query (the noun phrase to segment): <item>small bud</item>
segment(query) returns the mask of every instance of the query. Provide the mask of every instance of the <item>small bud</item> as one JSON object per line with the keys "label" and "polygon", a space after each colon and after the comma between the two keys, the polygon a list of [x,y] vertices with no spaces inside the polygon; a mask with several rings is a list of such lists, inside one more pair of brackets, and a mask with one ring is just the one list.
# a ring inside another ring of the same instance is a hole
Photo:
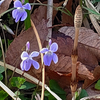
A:
{"label": "small bud", "polygon": [[28,53],[30,49],[30,45],[29,40],[26,44],[26,50]]}
{"label": "small bud", "polygon": [[53,40],[49,39],[49,47],[51,45],[52,41]]}

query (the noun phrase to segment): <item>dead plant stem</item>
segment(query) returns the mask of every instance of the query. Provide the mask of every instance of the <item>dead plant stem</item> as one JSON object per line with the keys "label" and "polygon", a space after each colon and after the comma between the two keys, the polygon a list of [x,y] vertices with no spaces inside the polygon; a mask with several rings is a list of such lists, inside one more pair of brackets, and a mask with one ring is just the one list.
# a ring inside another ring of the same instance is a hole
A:
{"label": "dead plant stem", "polygon": [[3,46],[1,38],[1,37],[0,35],[0,40],[2,52],[4,64],[5,72],[5,83],[7,86],[7,76],[6,67],[5,60],[5,56]]}
{"label": "dead plant stem", "polygon": [[[41,99],[42,100],[44,100],[44,90],[45,78],[45,65],[43,63],[43,54],[41,54],[41,61],[42,65],[41,63],[42,67],[42,84],[43,82],[42,86]],[[42,48],[42,44],[39,36],[36,28],[32,20],[31,19],[31,24],[37,39],[38,44],[40,51]]]}

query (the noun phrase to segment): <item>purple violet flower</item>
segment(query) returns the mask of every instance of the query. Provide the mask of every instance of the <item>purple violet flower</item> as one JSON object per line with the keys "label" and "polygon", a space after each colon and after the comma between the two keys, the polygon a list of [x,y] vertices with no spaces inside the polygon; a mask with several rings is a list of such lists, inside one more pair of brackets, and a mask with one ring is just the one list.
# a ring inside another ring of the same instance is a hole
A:
{"label": "purple violet flower", "polygon": [[55,43],[51,43],[51,39],[49,42],[49,47],[47,48],[42,48],[44,49],[40,50],[40,53],[45,53],[44,57],[43,58],[44,63],[46,66],[50,66],[52,59],[56,65],[57,61],[58,63],[58,56],[53,52],[56,52],[58,49],[58,44],[54,42]]}
{"label": "purple violet flower", "polygon": [[24,21],[27,17],[27,11],[26,13],[25,9],[30,10],[31,10],[31,7],[29,3],[24,4],[26,5],[22,5],[22,3],[18,0],[16,0],[14,3],[14,7],[18,9],[14,9],[12,12],[12,15],[15,20],[15,22],[18,22],[21,18],[21,21]]}
{"label": "purple violet flower", "polygon": [[39,52],[35,51],[34,51],[30,54],[28,54],[28,52],[30,48],[30,45],[29,40],[26,44],[26,50],[28,50],[28,51],[23,51],[21,55],[21,57],[22,61],[20,65],[21,69],[21,70],[25,71],[23,70],[28,71],[30,69],[31,65],[33,65],[35,69],[39,69],[39,67],[40,67],[38,62],[32,59],[33,57],[37,57],[39,54]]}

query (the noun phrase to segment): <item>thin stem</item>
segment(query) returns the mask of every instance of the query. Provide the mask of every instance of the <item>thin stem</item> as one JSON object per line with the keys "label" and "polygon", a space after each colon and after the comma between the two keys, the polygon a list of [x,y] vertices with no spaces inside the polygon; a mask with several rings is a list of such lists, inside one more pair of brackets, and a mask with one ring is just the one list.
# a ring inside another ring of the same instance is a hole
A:
{"label": "thin stem", "polygon": [[15,37],[17,37],[18,28],[19,24],[19,20],[17,23],[16,30]]}
{"label": "thin stem", "polygon": [[[42,84],[43,82],[42,87],[41,100],[44,100],[44,90],[45,78],[45,65],[43,63],[43,54],[41,52],[41,57],[42,69]],[[42,48],[42,44],[39,36],[35,26],[32,20],[31,19],[31,24],[37,39],[38,44],[40,51]]]}
{"label": "thin stem", "polygon": [[1,46],[3,57],[4,64],[5,72],[5,83],[7,86],[7,74],[6,70],[5,57],[3,48],[2,39],[1,41],[1,37],[0,35],[0,40]]}
{"label": "thin stem", "polygon": [[[43,83],[41,81],[39,82],[40,81],[36,78],[30,75],[25,72],[24,71],[24,75],[23,72],[23,71],[17,68],[16,69],[16,70],[14,69],[16,68],[12,66],[8,64],[6,64],[6,67],[11,70],[14,71],[15,70],[15,72],[21,75],[23,75],[23,77],[24,77],[30,80],[36,84],[40,83],[39,84],[39,86],[42,86]],[[44,85],[45,89],[49,92],[58,100],[63,100],[61,98],[52,91],[50,89],[45,83]],[[0,61],[0,65],[3,66],[4,66],[4,62]]]}

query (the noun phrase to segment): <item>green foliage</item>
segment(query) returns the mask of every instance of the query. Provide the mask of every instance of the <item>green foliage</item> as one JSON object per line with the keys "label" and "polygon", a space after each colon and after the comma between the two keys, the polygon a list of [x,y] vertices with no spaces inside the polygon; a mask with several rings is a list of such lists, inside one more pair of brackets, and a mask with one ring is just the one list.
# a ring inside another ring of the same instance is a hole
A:
{"label": "green foliage", "polygon": [[0,72],[0,82],[3,78],[3,76]]}
{"label": "green foliage", "polygon": [[8,95],[5,91],[1,90],[0,93],[0,100],[5,100],[5,99]]}
{"label": "green foliage", "polygon": [[24,81],[24,84],[22,86],[26,87],[22,89],[27,89],[25,90],[30,89],[36,87],[36,85],[26,81],[25,83]]}
{"label": "green foliage", "polygon": [[8,45],[9,46],[13,40],[11,40],[7,39]]}
{"label": "green foliage", "polygon": [[[62,97],[62,100],[66,100],[66,93],[58,84],[55,80],[50,80],[49,82],[49,86],[51,90],[57,94],[61,99]],[[49,92],[45,91],[45,96],[48,96],[48,99],[51,100],[56,100]]]}
{"label": "green foliage", "polygon": [[[78,94],[80,95],[76,97],[76,100],[79,100],[84,97],[87,97],[88,95],[85,89],[82,89],[80,94]],[[76,93],[77,93],[77,92],[76,91]]]}
{"label": "green foliage", "polygon": [[100,81],[99,79],[95,85],[95,89],[100,90]]}
{"label": "green foliage", "polygon": [[0,73],[3,73],[5,70],[3,66],[0,66]]}
{"label": "green foliage", "polygon": [[2,50],[0,48],[0,59],[2,56]]}
{"label": "green foliage", "polygon": [[11,84],[14,88],[15,87],[20,88],[22,84],[26,81],[24,78],[16,77],[12,77]]}
{"label": "green foliage", "polygon": [[98,2],[100,2],[100,0],[92,0],[91,2],[94,4]]}
{"label": "green foliage", "polygon": [[31,99],[23,96],[25,95],[21,95],[19,96],[21,100],[29,100]]}

